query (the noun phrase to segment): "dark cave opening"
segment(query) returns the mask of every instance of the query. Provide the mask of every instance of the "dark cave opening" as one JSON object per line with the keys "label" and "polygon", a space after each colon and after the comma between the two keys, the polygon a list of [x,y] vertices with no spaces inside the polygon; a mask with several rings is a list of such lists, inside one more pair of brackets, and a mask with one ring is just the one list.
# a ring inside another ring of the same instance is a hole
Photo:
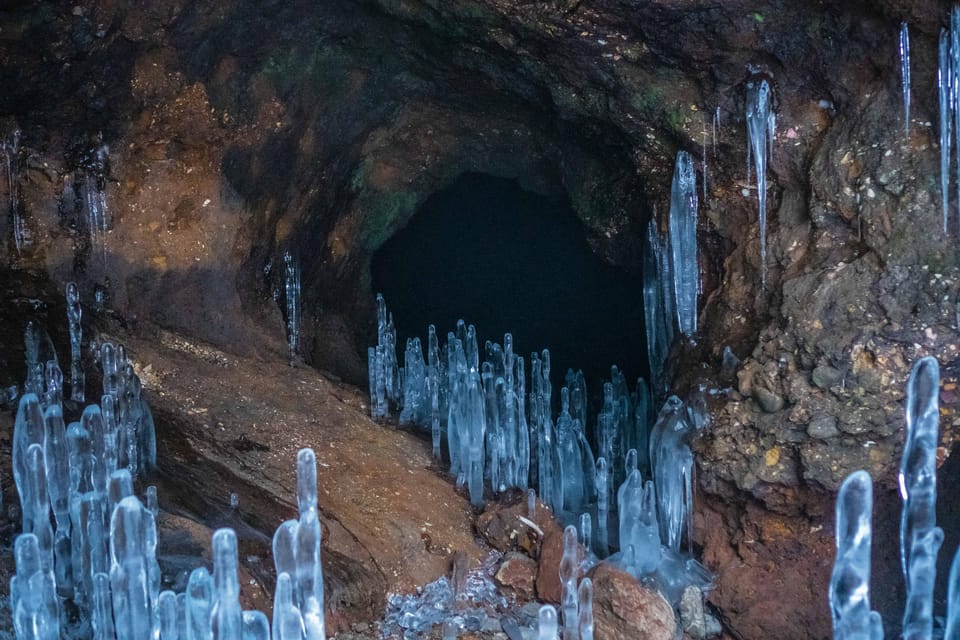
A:
{"label": "dark cave opening", "polygon": [[434,324],[442,341],[460,318],[476,326],[481,346],[485,340],[501,343],[504,332],[512,332],[517,353],[525,356],[548,347],[551,351],[554,387],[558,390],[568,368],[583,370],[591,396],[596,398],[615,363],[632,386],[638,376],[648,376],[641,280],[605,262],[590,250],[584,228],[566,197],[550,197],[523,190],[516,181],[469,172],[429,198],[406,226],[385,243],[373,257],[371,266],[373,290],[383,293],[397,325],[399,357],[407,338],[418,336],[425,342],[428,324]]}

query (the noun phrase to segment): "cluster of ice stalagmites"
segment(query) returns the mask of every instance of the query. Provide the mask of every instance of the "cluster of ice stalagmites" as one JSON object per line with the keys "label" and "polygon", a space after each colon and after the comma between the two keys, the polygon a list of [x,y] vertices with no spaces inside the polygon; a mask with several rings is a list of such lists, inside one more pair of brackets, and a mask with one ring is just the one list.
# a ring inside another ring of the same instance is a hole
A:
{"label": "cluster of ice stalagmites", "polygon": [[[67,637],[91,637],[97,640],[270,640],[270,624],[262,612],[241,610],[236,533],[231,529],[219,529],[212,538],[213,573],[203,566],[193,570],[184,593],[160,591],[161,577],[156,555],[158,505],[156,487],[147,487],[145,503],[135,495],[135,480],[156,465],[156,439],[153,419],[138,379],[123,347],[103,342],[96,354],[104,377],[101,404],[85,406],[79,421],[64,424],[63,379],[50,336],[32,322],[25,331],[27,375],[14,426],[12,468],[22,507],[22,532],[15,541],[16,572],[9,585],[15,632],[19,640],[52,640]],[[278,579],[273,640],[324,640],[325,634],[320,522],[318,517],[316,462],[312,449],[302,449],[297,460],[299,519],[283,523],[273,542]],[[80,341],[79,308],[70,312],[71,351]],[[68,306],[80,304],[75,287],[67,287]]]}
{"label": "cluster of ice stalagmites", "polygon": [[[533,487],[564,523],[580,522],[582,540],[596,557],[606,558],[612,549],[621,549],[611,560],[635,576],[655,583],[675,603],[687,585],[709,588],[711,579],[706,569],[682,550],[682,541],[691,539],[693,488],[693,456],[688,443],[707,420],[702,403],[669,397],[658,417],[651,416],[652,392],[642,378],[631,394],[625,377],[616,366],[603,386],[603,404],[594,422],[598,448],[595,454],[585,435],[588,418],[586,382],[581,372],[568,371],[558,394],[551,384],[551,358],[548,350],[530,355],[528,371],[515,353],[511,334],[504,335],[503,345],[487,342],[481,353],[475,328],[460,321],[441,347],[434,326],[429,328],[426,360],[419,339],[408,339],[403,366],[393,373],[400,386],[400,421],[431,429],[434,435],[434,451],[437,456],[445,439],[456,481],[468,487],[472,503],[482,506],[485,488],[499,492],[511,487]],[[390,363],[393,357],[382,348],[396,341],[382,296],[378,296],[378,316],[386,337],[370,352],[373,363]],[[371,387],[371,414],[380,418],[386,384]],[[372,383],[386,379],[386,366],[370,374]],[[555,417],[550,407],[558,396],[560,411]]]}
{"label": "cluster of ice stalagmites", "polygon": [[[906,412],[906,441],[900,468],[899,481],[903,505],[901,521],[900,554],[907,596],[902,622],[902,637],[908,640],[918,640],[939,637],[941,630],[934,630],[934,589],[936,573],[936,559],[943,540],[943,532],[936,524],[936,470],[939,421],[939,365],[934,357],[924,357],[915,364],[907,384]],[[837,498],[836,513],[836,554],[829,595],[833,621],[834,638],[838,640],[876,640],[884,637],[880,614],[869,609],[870,565],[872,482],[867,471],[857,471],[844,480]],[[951,567],[944,638],[960,638],[960,551],[955,556]]]}

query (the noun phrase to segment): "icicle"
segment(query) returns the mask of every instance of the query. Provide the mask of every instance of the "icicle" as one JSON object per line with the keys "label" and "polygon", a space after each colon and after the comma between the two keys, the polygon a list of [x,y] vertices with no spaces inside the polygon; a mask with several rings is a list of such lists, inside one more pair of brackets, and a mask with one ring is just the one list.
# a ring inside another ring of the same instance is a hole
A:
{"label": "icicle", "polygon": [[575,526],[570,525],[565,528],[563,535],[563,553],[559,567],[562,593],[561,598],[561,603],[563,618],[564,640],[577,640],[578,634],[578,622],[579,614],[578,609],[577,584],[580,566],[579,549],[577,530]]}
{"label": "icicle", "polygon": [[594,640],[593,595],[592,579],[585,577],[580,583],[578,590],[578,600],[579,618],[578,623],[580,640]]}
{"label": "icicle", "polygon": [[287,318],[287,327],[289,354],[291,366],[294,365],[299,356],[301,341],[301,281],[299,261],[293,258],[288,250],[283,255],[285,266],[285,294]]}
{"label": "icicle", "polygon": [[902,85],[904,109],[905,125],[905,134],[909,137],[910,113],[910,92],[911,88],[910,71],[910,57],[909,30],[906,22],[902,22],[900,27],[899,42],[900,65]]}
{"label": "icicle", "polygon": [[950,22],[950,61],[949,66],[950,104],[950,111],[952,118],[952,123],[954,146],[957,150],[958,156],[955,179],[957,184],[958,206],[960,206],[960,7],[954,7],[951,13]]}
{"label": "icicle", "polygon": [[953,73],[951,66],[950,47],[950,33],[942,28],[939,40],[939,66],[938,70],[939,114],[940,168],[942,219],[944,235],[948,229],[949,176],[951,153],[951,132],[952,122],[951,111],[952,101],[951,97]]}
{"label": "icicle", "polygon": [[757,176],[757,181],[761,251],[761,286],[765,291],[766,285],[766,236],[767,164],[768,152],[772,145],[773,123],[770,107],[770,87],[765,79],[753,79],[747,83],[746,115],[748,135],[748,183],[749,181],[749,159],[752,155]]}
{"label": "icicle", "polygon": [[542,605],[539,611],[538,620],[538,640],[557,640],[558,634],[558,626],[556,610],[550,605]]}
{"label": "icicle", "polygon": [[713,141],[713,150],[715,158],[719,157],[718,156],[717,149],[717,142],[718,132],[720,125],[720,108],[718,105],[715,109],[713,117],[712,135]]}

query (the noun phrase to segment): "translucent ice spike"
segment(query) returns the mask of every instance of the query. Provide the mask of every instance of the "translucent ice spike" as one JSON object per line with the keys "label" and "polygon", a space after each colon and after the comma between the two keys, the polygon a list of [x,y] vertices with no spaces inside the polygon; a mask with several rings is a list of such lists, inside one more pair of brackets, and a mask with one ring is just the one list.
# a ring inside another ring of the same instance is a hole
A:
{"label": "translucent ice spike", "polygon": [[53,554],[54,536],[52,527],[50,523],[50,506],[46,483],[43,448],[40,444],[31,444],[27,450],[27,469],[25,486],[20,490],[24,532],[33,534],[37,537],[41,555],[41,562],[44,572],[49,572],[53,570]]}
{"label": "translucent ice spike", "polygon": [[93,576],[93,595],[91,620],[94,633],[93,640],[114,640],[115,636],[109,577],[106,573],[99,573]]}
{"label": "translucent ice spike", "polygon": [[561,584],[561,603],[563,615],[564,635],[564,640],[576,640],[578,624],[577,580],[579,576],[580,558],[577,530],[572,524],[565,528],[563,536],[563,553],[559,567],[559,573]]}
{"label": "translucent ice spike", "polygon": [[427,370],[419,338],[412,338],[407,340],[404,358],[403,408],[398,421],[402,424],[415,424],[419,426],[425,424],[427,413],[426,396],[425,391],[427,383]]}
{"label": "translucent ice spike", "polygon": [[159,640],[179,640],[177,624],[177,614],[176,595],[173,591],[165,590],[160,593],[158,598],[159,618]]}
{"label": "translucent ice spike", "polygon": [[214,591],[213,580],[206,567],[200,567],[193,570],[190,576],[186,590],[185,609],[185,620],[186,640],[211,640],[211,616],[214,603]]}
{"label": "translucent ice spike", "polygon": [[242,613],[242,631],[241,640],[270,640],[270,632],[269,623],[266,616],[263,612],[255,610],[244,610]]}
{"label": "translucent ice spike", "polygon": [[81,419],[81,424],[90,436],[91,452],[97,462],[93,469],[93,478],[94,490],[101,492],[106,492],[109,471],[103,461],[106,456],[106,436],[100,407],[96,405],[89,405],[84,409]]}
{"label": "translucent ice spike", "polygon": [[902,22],[900,26],[899,43],[900,66],[904,107],[905,129],[905,134],[909,137],[910,111],[910,93],[911,89],[910,66],[909,28],[906,22]]}
{"label": "translucent ice spike", "polygon": [[835,640],[871,640],[871,631],[869,595],[871,527],[872,495],[872,484],[869,474],[863,470],[850,475],[842,484],[837,497],[836,510],[836,557],[829,589],[829,597],[833,621],[834,636]]}
{"label": "translucent ice spike", "polygon": [[579,618],[578,623],[580,640],[593,640],[594,634],[593,603],[593,593],[592,580],[586,577],[581,580],[578,590],[578,602]]}
{"label": "translucent ice spike", "polygon": [[670,242],[674,295],[676,302],[677,325],[681,333],[689,337],[696,333],[697,325],[697,302],[699,290],[699,274],[697,244],[697,225],[698,203],[696,177],[692,156],[681,150],[677,155],[675,169],[671,191],[671,201],[669,218],[670,228]]}
{"label": "translucent ice spike", "polygon": [[66,298],[71,350],[71,400],[78,402],[84,402],[84,374],[81,362],[81,354],[82,332],[81,320],[82,314],[79,291],[76,283],[71,282],[66,285]]}
{"label": "translucent ice spike", "polygon": [[118,639],[130,640],[152,637],[152,631],[157,625],[156,601],[159,594],[159,569],[155,560],[156,532],[154,519],[135,496],[129,496],[120,501],[111,518],[110,537],[111,567],[110,574],[115,626]]}
{"label": "translucent ice spike", "polygon": [[298,521],[290,519],[286,521],[279,526],[274,534],[272,547],[275,566],[277,575],[283,573],[287,573],[292,576],[296,576],[296,542]]}
{"label": "translucent ice spike", "polygon": [[211,626],[214,640],[234,640],[240,637],[242,626],[242,611],[239,601],[239,584],[237,575],[238,561],[237,539],[234,530],[229,528],[222,528],[214,532],[212,539],[214,597],[215,603],[211,616]]}
{"label": "translucent ice spike", "polygon": [[62,415],[62,409],[58,406],[49,406],[44,415],[44,450],[45,466],[47,477],[47,490],[53,510],[58,531],[62,531],[69,535],[70,526],[69,515],[70,481],[69,452],[66,439],[66,430]]}
{"label": "translucent ice spike", "polygon": [[609,474],[606,461],[603,457],[599,457],[596,462],[596,473],[595,477],[597,489],[598,500],[597,531],[596,552],[600,558],[606,558],[609,549],[608,536],[609,508],[610,492],[608,484],[608,480]]}
{"label": "translucent ice spike", "polygon": [[13,614],[14,630],[17,638],[27,638],[39,640],[60,640],[59,616],[59,603],[56,593],[53,574],[42,567],[42,557],[44,553],[36,537],[32,534],[23,534],[17,537],[14,546],[14,554],[16,573],[11,580],[10,595]]}
{"label": "translucent ice spike", "polygon": [[303,636],[303,624],[300,611],[293,602],[293,582],[290,575],[286,573],[280,573],[277,578],[273,611],[273,629],[272,640],[300,640]]}
{"label": "translucent ice spike", "polygon": [[951,116],[951,88],[953,76],[950,53],[950,36],[948,31],[941,29],[939,41],[938,93],[939,101],[939,124],[941,200],[943,233],[947,234],[948,218],[949,190],[951,147],[951,131],[953,120]]}
{"label": "translucent ice spike", "polygon": [[944,640],[960,640],[960,550],[958,550],[952,561],[949,575],[948,588],[947,603],[946,626],[944,636]]}
{"label": "translucent ice spike", "polygon": [[767,80],[754,78],[747,82],[746,113],[748,136],[748,149],[752,156],[757,176],[757,182],[761,251],[761,287],[766,289],[766,231],[767,165],[768,153],[772,140],[770,122],[770,88]]}
{"label": "translucent ice spike", "polygon": [[556,611],[552,605],[544,605],[539,609],[538,622],[538,640],[557,640],[558,636],[558,624]]}
{"label": "translucent ice spike", "polygon": [[303,618],[308,640],[324,640],[325,634],[323,623],[324,608],[323,575],[321,561],[321,524],[318,518],[316,504],[316,465],[314,453],[311,449],[302,449],[298,455],[298,492],[300,496],[300,519],[297,527],[295,555],[296,563],[296,582],[295,589]]}
{"label": "translucent ice spike", "polygon": [[47,361],[44,369],[45,385],[45,393],[42,402],[45,408],[54,404],[60,406],[62,405],[62,396],[63,375],[56,361]]}
{"label": "translucent ice spike", "polygon": [[26,453],[30,445],[35,444],[43,445],[45,433],[44,419],[39,400],[37,395],[33,393],[26,393],[20,400],[18,411],[15,419],[12,448],[13,452],[13,471],[15,483],[19,493],[23,496],[27,462]]}
{"label": "translucent ice spike", "polygon": [[939,411],[938,397],[940,380],[938,363],[935,358],[927,356],[918,361],[914,366],[907,384],[906,413],[906,442],[899,474],[900,491],[904,502],[901,521],[901,559],[907,590],[907,600],[904,613],[903,634],[906,639],[929,637],[932,631],[933,592],[937,553],[944,535],[936,525],[936,452],[938,443]]}

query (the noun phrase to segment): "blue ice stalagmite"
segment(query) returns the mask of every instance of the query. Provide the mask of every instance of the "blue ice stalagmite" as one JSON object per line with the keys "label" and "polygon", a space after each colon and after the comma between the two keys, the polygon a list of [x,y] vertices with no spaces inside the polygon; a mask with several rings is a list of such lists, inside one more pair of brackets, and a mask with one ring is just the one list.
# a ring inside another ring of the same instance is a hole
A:
{"label": "blue ice stalagmite", "polygon": [[173,591],[165,590],[160,593],[158,598],[159,620],[159,640],[178,640],[176,600],[176,595]]}
{"label": "blue ice stalagmite", "polygon": [[295,604],[293,598],[293,583],[291,577],[287,572],[278,574],[274,599],[272,640],[300,640],[303,636],[303,628],[302,617],[299,609]]}
{"label": "blue ice stalagmite", "polygon": [[111,562],[110,575],[115,629],[118,640],[137,640],[150,637],[158,619],[157,600],[159,595],[160,573],[155,557],[156,541],[156,526],[153,516],[134,495],[122,499],[112,514],[110,529],[110,548]]}
{"label": "blue ice stalagmite", "polygon": [[943,532],[936,524],[936,473],[939,420],[939,367],[935,358],[929,356],[919,360],[914,366],[907,384],[906,415],[906,441],[899,474],[900,492],[904,502],[901,521],[901,562],[907,589],[907,599],[904,613],[903,628],[904,638],[929,638],[932,632],[933,593],[937,553],[943,540]]}
{"label": "blue ice stalagmite", "polygon": [[285,251],[283,256],[285,268],[285,294],[287,325],[287,334],[289,355],[291,364],[295,363],[300,354],[301,340],[301,275],[299,262],[289,251]]}
{"label": "blue ice stalagmite", "polygon": [[697,248],[697,223],[698,203],[696,177],[692,156],[684,151],[680,151],[677,155],[671,193],[671,202],[669,215],[671,259],[674,294],[676,305],[676,320],[679,331],[684,335],[690,337],[697,332],[697,301],[700,287]]}
{"label": "blue ice stalagmite", "polygon": [[578,608],[579,612],[578,627],[580,640],[593,640],[594,636],[593,595],[593,590],[592,581],[588,576],[582,579],[578,588]]}
{"label": "blue ice stalagmite", "polygon": [[396,351],[396,330],[392,316],[387,310],[382,294],[376,294],[376,309],[378,342],[376,346],[368,349],[368,364],[371,400],[371,416],[375,418],[385,418],[389,413],[391,405],[398,408],[402,405],[403,397],[399,366]]}
{"label": "blue ice stalagmite", "polygon": [[36,640],[60,640],[60,610],[52,571],[43,569],[43,557],[45,553],[36,536],[31,533],[26,533],[17,537],[14,546],[14,555],[16,571],[10,582],[10,596],[15,634],[18,638]]}
{"label": "blue ice stalagmite", "polygon": [[570,525],[564,529],[563,538],[563,552],[559,568],[559,575],[561,583],[561,607],[563,616],[564,634],[564,640],[576,640],[579,615],[577,585],[580,569],[580,550],[576,526]]}
{"label": "blue ice stalagmite", "polygon": [[71,353],[71,400],[78,402],[84,402],[85,397],[84,390],[84,374],[81,361],[82,328],[81,324],[82,312],[79,291],[76,283],[71,282],[66,285],[66,293],[67,313],[69,326]]}
{"label": "blue ice stalagmite", "polygon": [[661,556],[660,534],[657,521],[655,492],[653,481],[644,482],[638,469],[633,469],[618,491],[619,531],[620,545],[627,568],[634,571],[639,575],[647,575],[654,571],[660,562]]}
{"label": "blue ice stalagmite", "polygon": [[185,624],[186,636],[188,640],[212,640],[212,635],[210,623],[214,600],[214,590],[213,579],[206,567],[198,567],[191,572],[186,589],[185,608]]}
{"label": "blue ice stalagmite", "polygon": [[960,640],[960,550],[958,550],[953,559],[950,570],[948,584],[947,605],[946,624],[945,625],[944,640]]}
{"label": "blue ice stalagmite", "polygon": [[953,121],[951,112],[954,72],[951,62],[950,48],[951,40],[949,31],[942,29],[939,36],[938,58],[939,62],[938,70],[939,126],[941,201],[943,233],[946,234],[948,229],[949,189],[952,130]]}
{"label": "blue ice stalagmite", "polygon": [[213,640],[237,640],[241,638],[242,620],[242,611],[239,601],[239,584],[237,576],[238,560],[238,551],[236,535],[232,529],[226,528],[215,531],[212,538],[214,605],[211,612],[211,627]]}
{"label": "blue ice stalagmite", "polygon": [[20,200],[20,187],[21,167],[20,160],[21,150],[20,143],[22,135],[20,129],[15,129],[8,139],[4,139],[0,144],[0,151],[4,158],[5,174],[7,186],[8,204],[8,212],[13,224],[13,233],[14,243],[18,257],[29,241],[29,235]]}
{"label": "blue ice stalagmite", "polygon": [[411,338],[407,340],[404,356],[403,395],[403,407],[399,417],[400,424],[412,424],[421,425],[426,423],[428,414],[429,404],[425,392],[427,388],[427,366],[424,359],[420,338]]}
{"label": "blue ice stalagmite", "polygon": [[[12,448],[13,456],[13,471],[14,479],[19,495],[24,496],[26,491],[30,476],[27,453],[31,445],[43,445],[45,434],[45,426],[39,399],[35,393],[26,393],[21,397],[14,424]],[[23,522],[24,532],[29,532],[29,516],[27,510],[23,510]]]}
{"label": "blue ice stalagmite", "polygon": [[611,494],[609,480],[610,475],[605,458],[598,457],[596,463],[595,481],[598,499],[597,504],[597,522],[596,553],[601,558],[605,558],[609,551],[609,511]]}
{"label": "blue ice stalagmite", "polygon": [[[746,83],[746,115],[748,139],[748,155],[753,158],[757,182],[760,235],[761,287],[766,289],[766,269],[767,175],[768,153],[772,147],[774,129],[771,108],[771,92],[769,84],[766,79],[754,77]],[[748,183],[749,181],[749,156],[748,158]]]}
{"label": "blue ice stalagmite", "polygon": [[244,610],[242,613],[242,625],[241,640],[270,640],[270,630],[269,623],[266,616],[263,612],[255,610]]}
{"label": "blue ice stalagmite", "polygon": [[871,611],[869,599],[872,495],[872,482],[868,473],[863,470],[850,475],[842,484],[837,497],[836,510],[836,558],[829,588],[829,597],[835,640],[883,640],[882,627],[877,635],[879,615]]}
{"label": "blue ice stalagmite", "polygon": [[911,82],[910,69],[910,53],[909,28],[906,22],[902,22],[900,26],[899,39],[899,53],[905,124],[905,134],[909,137],[910,115]]}
{"label": "blue ice stalagmite", "polygon": [[323,577],[321,558],[322,530],[317,508],[317,484],[315,452],[311,449],[305,448],[299,451],[297,461],[297,480],[299,513],[300,517],[297,528],[295,553],[296,565],[296,590],[306,633],[307,640],[325,640]]}
{"label": "blue ice stalagmite", "polygon": [[558,636],[558,624],[556,611],[552,605],[542,605],[539,611],[538,618],[538,640],[557,640]]}

